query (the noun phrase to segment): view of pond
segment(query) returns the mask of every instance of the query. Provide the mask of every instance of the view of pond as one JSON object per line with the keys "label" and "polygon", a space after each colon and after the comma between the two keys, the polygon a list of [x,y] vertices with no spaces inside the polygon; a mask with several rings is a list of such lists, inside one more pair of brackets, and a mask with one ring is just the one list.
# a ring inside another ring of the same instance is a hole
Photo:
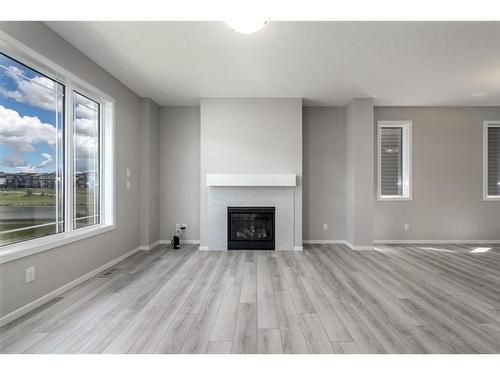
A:
{"label": "view of pond", "polygon": [[25,220],[32,219],[35,221],[53,221],[56,215],[56,211],[55,206],[0,206],[0,223],[3,221],[21,220]]}
{"label": "view of pond", "polygon": [[[52,234],[59,233],[64,230],[64,223],[56,224],[58,220],[63,220],[63,206],[59,204],[59,212],[56,212],[56,208],[59,201],[55,189],[36,188],[10,189],[4,188],[0,190],[0,246],[24,240],[31,239]],[[96,224],[100,221],[98,216],[93,216],[94,212],[99,209],[93,205],[95,195],[93,190],[86,188],[76,189],[75,197],[77,204],[74,208],[74,213],[78,219],[74,223],[74,228],[81,228],[90,225]]]}

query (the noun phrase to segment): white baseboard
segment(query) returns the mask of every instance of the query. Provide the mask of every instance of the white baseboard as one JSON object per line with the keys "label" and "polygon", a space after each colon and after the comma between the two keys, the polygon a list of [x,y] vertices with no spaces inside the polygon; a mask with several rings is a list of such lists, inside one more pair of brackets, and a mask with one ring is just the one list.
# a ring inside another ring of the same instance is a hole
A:
{"label": "white baseboard", "polygon": [[374,243],[377,244],[500,244],[500,240],[375,240]]}
{"label": "white baseboard", "polygon": [[162,243],[161,242],[160,240],[157,241],[149,245],[141,245],[139,248],[139,250],[146,251],[152,250],[153,249]]}
{"label": "white baseboard", "polygon": [[347,241],[343,240],[303,240],[303,244],[344,244],[345,246],[346,242]]}
{"label": "white baseboard", "polygon": [[375,247],[373,246],[355,246],[347,245],[351,250],[358,251],[370,251],[375,250]]}
{"label": "white baseboard", "polygon": [[345,241],[345,244],[352,250],[361,251],[374,250],[375,248],[375,247],[370,245],[368,246],[357,246],[352,244],[347,241]]}
{"label": "white baseboard", "polygon": [[70,289],[95,276],[125,259],[131,256],[142,249],[142,245],[128,252],[99,267],[88,273],[55,290],[43,296],[0,318],[0,327],[5,325],[24,315],[33,310],[46,303]]}
{"label": "white baseboard", "polygon": [[[500,240],[374,240],[374,244],[479,244],[500,244]],[[343,244],[347,246],[353,250],[372,250],[375,248],[372,246],[354,246],[345,240],[304,240],[303,243],[306,244]]]}
{"label": "white baseboard", "polygon": [[338,244],[345,245],[351,249],[354,250],[374,250],[374,246],[355,246],[345,240],[304,240],[303,243],[306,244]]}
{"label": "white baseboard", "polygon": [[292,248],[287,248],[275,249],[275,251],[285,252],[288,251],[303,251],[303,246],[295,246]]}
{"label": "white baseboard", "polygon": [[182,240],[181,238],[180,243],[183,244],[199,244],[200,242],[200,240]]}

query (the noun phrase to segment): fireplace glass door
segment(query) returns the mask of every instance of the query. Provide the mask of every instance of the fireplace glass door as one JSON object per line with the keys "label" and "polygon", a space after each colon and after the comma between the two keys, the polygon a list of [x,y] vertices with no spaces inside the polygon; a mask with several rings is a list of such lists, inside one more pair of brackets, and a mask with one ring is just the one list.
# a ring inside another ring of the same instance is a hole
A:
{"label": "fireplace glass door", "polygon": [[275,207],[228,207],[228,250],[274,250],[275,246]]}

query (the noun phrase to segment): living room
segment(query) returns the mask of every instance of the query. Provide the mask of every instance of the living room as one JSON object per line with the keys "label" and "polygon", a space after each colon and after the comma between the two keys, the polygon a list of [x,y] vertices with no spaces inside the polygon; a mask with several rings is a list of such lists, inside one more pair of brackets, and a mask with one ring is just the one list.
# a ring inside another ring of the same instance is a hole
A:
{"label": "living room", "polygon": [[0,353],[47,353],[336,354],[476,354],[500,352],[500,252],[500,84],[498,72],[500,25],[497,21],[264,21],[246,22],[202,21],[0,21]]}

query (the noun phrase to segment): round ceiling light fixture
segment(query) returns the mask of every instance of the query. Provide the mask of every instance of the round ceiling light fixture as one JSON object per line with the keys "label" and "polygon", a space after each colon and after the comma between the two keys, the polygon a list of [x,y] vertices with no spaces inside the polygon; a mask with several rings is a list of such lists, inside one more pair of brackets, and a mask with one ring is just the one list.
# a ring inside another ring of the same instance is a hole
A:
{"label": "round ceiling light fixture", "polygon": [[225,22],[232,30],[241,34],[252,34],[258,31],[264,27],[268,22],[268,21],[243,20],[238,20],[236,21],[227,21]]}

